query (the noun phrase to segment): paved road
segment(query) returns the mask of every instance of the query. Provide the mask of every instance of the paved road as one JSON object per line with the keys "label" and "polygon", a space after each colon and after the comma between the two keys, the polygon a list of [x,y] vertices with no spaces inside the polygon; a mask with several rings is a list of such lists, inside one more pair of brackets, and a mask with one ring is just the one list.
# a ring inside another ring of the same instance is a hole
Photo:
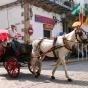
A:
{"label": "paved road", "polygon": [[70,76],[73,80],[73,82],[68,82],[65,77],[63,68],[61,65],[60,67],[56,72],[55,77],[56,75],[56,79],[55,80],[51,80],[50,77],[52,70],[52,66],[50,65],[56,62],[48,61],[44,61],[43,64],[43,69],[41,75],[38,79],[34,78],[32,74],[29,71],[27,67],[23,67],[21,68],[21,72],[18,78],[14,79],[10,78],[7,73],[5,69],[2,67],[0,67],[0,88],[88,88],[88,62],[83,62],[71,64],[67,65],[69,71],[68,71]]}

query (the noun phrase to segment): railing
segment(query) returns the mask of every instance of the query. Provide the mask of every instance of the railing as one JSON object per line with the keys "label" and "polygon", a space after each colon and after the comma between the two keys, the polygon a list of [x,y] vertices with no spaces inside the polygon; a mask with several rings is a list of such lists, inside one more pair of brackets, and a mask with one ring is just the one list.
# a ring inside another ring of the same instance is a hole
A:
{"label": "railing", "polygon": [[[82,60],[80,61],[87,60],[88,60],[88,44],[85,45],[83,44],[82,43],[81,50],[82,57],[80,58],[79,54],[81,53],[79,52],[78,53],[78,61]],[[79,47],[80,47],[78,43],[78,51],[80,50]],[[84,50],[84,48],[85,48],[85,49]]]}
{"label": "railing", "polygon": [[[66,1],[67,0],[49,0],[49,1],[62,6],[65,8],[66,8],[70,10],[71,7],[64,4]],[[72,3],[68,1],[69,4],[73,4]]]}
{"label": "railing", "polygon": [[[88,44],[84,45],[85,44],[81,44],[81,47],[78,43],[77,46],[77,57],[71,58],[71,57],[67,59],[66,60],[67,64],[69,62],[77,62],[84,61],[88,61]],[[81,57],[80,55],[81,53]]]}

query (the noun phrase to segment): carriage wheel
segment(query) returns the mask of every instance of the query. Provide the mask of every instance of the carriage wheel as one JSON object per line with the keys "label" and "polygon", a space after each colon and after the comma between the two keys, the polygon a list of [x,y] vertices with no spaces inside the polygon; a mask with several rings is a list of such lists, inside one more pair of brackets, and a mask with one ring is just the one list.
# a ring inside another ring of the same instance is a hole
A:
{"label": "carriage wheel", "polygon": [[[34,74],[33,70],[33,66],[31,64],[29,60],[28,65],[29,71],[33,74]],[[35,68],[35,72],[36,76],[39,76],[40,75],[39,70],[39,65],[36,65]]]}
{"label": "carriage wheel", "polygon": [[16,59],[12,58],[10,58],[10,59],[5,62],[4,61],[4,66],[8,73],[12,78],[14,78],[18,77],[18,76],[20,72],[20,66],[18,64]]}
{"label": "carriage wheel", "polygon": [[34,73],[33,70],[33,68],[30,62],[28,62],[28,66],[29,70],[32,74]]}

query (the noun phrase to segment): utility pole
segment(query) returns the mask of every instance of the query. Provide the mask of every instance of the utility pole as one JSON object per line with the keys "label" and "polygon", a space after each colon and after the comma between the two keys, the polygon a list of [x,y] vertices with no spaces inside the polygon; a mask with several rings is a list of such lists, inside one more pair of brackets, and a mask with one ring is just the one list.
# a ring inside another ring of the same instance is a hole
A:
{"label": "utility pole", "polygon": [[30,25],[29,26],[30,22],[30,13],[29,8],[30,10],[29,4],[29,0],[23,0],[23,4],[24,12],[24,40],[26,45],[29,41],[30,43],[30,35],[28,33],[28,29]]}

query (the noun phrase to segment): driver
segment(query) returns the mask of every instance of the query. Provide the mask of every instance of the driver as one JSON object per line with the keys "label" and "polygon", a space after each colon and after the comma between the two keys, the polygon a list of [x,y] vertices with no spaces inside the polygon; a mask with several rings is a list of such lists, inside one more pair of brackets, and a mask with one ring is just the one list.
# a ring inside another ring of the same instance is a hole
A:
{"label": "driver", "polygon": [[[17,51],[17,47],[18,46],[21,44],[17,41],[17,37],[16,37],[18,33],[17,32],[16,26],[15,25],[11,25],[11,26],[8,31],[9,31],[9,40],[13,49],[13,50],[16,55]],[[17,46],[16,46],[16,45],[17,45]]]}

